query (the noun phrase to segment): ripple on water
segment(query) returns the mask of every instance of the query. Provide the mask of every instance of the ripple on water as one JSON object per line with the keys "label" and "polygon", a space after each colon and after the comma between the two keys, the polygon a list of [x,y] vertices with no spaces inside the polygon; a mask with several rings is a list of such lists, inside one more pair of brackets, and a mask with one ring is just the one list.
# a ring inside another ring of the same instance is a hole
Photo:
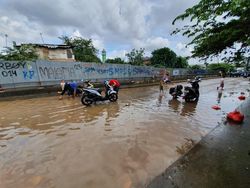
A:
{"label": "ripple on water", "polygon": [[60,119],[58,120],[44,123],[40,123],[36,124],[37,126],[48,125],[52,125],[61,123],[66,121],[66,119]]}

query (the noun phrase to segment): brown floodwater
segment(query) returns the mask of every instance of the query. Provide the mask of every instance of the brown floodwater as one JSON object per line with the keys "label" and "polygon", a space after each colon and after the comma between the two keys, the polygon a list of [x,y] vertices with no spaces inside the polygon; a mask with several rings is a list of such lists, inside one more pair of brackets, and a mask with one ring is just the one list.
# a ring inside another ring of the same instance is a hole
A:
{"label": "brown floodwater", "polygon": [[[120,90],[118,103],[101,102],[90,107],[82,106],[79,98],[74,99],[68,98],[59,101],[57,97],[44,97],[28,99],[7,101],[0,101],[0,188],[72,188],[80,188],[84,187],[91,188],[121,188],[144,187],[148,182],[161,173],[191,147],[193,143],[197,143],[205,135],[219,124],[227,112],[234,110],[241,102],[238,97],[242,91],[247,97],[249,93],[249,81],[242,78],[226,78],[224,91],[219,104],[222,109],[217,111],[212,109],[212,105],[218,104],[216,87],[219,83],[219,79],[208,80],[200,82],[200,98],[198,103],[186,103],[181,99],[172,101],[165,87],[164,95],[159,95],[159,86],[124,89]],[[186,148],[188,142],[192,144]]]}

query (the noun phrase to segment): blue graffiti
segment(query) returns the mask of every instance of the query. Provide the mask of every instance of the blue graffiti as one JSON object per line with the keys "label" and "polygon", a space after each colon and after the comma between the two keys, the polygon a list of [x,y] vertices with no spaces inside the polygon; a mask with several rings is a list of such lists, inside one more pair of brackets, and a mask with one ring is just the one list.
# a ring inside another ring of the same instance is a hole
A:
{"label": "blue graffiti", "polygon": [[34,76],[35,72],[32,70],[28,71],[23,71],[23,78],[26,79],[32,79]]}
{"label": "blue graffiti", "polygon": [[88,73],[92,73],[96,71],[94,67],[85,67],[85,71],[83,72]]}

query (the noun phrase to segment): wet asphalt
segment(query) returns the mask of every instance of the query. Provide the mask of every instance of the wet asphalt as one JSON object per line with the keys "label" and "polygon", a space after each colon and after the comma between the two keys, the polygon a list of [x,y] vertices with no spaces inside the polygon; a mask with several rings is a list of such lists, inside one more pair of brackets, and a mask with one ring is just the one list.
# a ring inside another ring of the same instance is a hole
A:
{"label": "wet asphalt", "polygon": [[[237,99],[241,92],[245,92],[245,96],[249,97],[249,81],[242,78],[226,78],[222,97],[218,99],[216,88],[221,79],[204,80],[200,84],[200,100],[196,103],[185,103],[184,99],[173,100],[168,93],[168,88],[176,84],[169,85],[164,88],[164,93],[160,95],[158,86],[124,89],[120,90],[118,103],[101,102],[86,108],[81,104],[79,98],[65,98],[59,102],[58,96],[39,97],[26,99],[15,98],[7,101],[0,101],[0,188],[41,188],[45,187],[52,188],[86,187],[91,188],[141,188],[149,185],[161,187],[154,183],[161,180],[154,181],[154,179],[192,148],[196,144],[200,145],[200,140],[212,130],[217,130],[226,114],[243,103]],[[176,183],[171,182],[172,186],[190,187],[190,184],[180,184],[182,179],[177,179]],[[220,111],[215,111],[210,107],[216,104],[222,107]],[[227,140],[231,135],[226,133],[220,134],[221,138]],[[209,159],[209,156],[200,156],[199,160]],[[193,167],[200,172],[202,165]],[[219,149],[225,148],[231,150],[232,146],[228,145]],[[240,126],[239,131],[246,126]],[[208,164],[213,167],[213,161]],[[180,83],[187,86],[187,83]]]}
{"label": "wet asphalt", "polygon": [[245,115],[244,122],[239,124],[225,119],[214,129],[199,142],[195,147],[173,164],[164,172],[150,182],[147,188],[214,188],[246,188],[250,187],[250,97],[236,109]]}

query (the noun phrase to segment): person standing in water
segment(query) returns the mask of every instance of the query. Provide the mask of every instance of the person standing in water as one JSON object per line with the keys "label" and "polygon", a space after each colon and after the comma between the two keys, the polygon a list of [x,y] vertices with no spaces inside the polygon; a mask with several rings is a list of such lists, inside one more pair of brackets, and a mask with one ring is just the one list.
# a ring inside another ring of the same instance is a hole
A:
{"label": "person standing in water", "polygon": [[164,82],[161,78],[159,85],[160,93],[163,93],[164,91],[163,87],[165,86],[163,86]]}
{"label": "person standing in water", "polygon": [[222,71],[220,71],[221,78],[219,86],[217,87],[218,93],[218,95],[217,100],[219,104],[220,102],[224,88],[224,83],[225,73],[224,75]]}

